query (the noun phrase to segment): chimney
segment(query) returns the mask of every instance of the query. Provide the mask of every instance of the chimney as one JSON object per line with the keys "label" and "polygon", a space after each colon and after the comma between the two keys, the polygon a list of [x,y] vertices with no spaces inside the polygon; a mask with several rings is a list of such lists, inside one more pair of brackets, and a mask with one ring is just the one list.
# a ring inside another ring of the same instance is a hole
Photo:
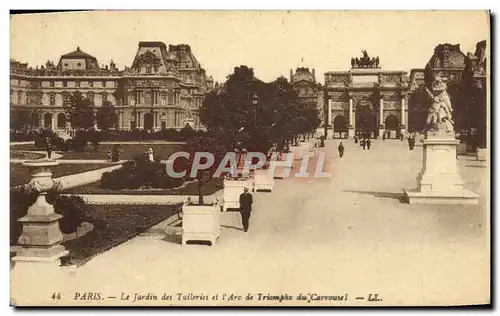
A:
{"label": "chimney", "polygon": [[312,69],[312,73],[313,81],[316,82],[315,73],[315,69]]}
{"label": "chimney", "polygon": [[290,82],[292,82],[293,71],[294,70],[290,69]]}

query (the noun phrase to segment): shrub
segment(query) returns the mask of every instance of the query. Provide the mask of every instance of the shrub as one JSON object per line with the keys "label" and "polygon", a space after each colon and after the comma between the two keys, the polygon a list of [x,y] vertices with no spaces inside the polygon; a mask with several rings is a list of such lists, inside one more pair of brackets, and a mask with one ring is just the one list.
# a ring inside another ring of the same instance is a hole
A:
{"label": "shrub", "polygon": [[[54,205],[54,211],[64,217],[60,220],[60,228],[63,233],[70,233],[75,232],[77,228],[85,219],[85,202],[80,196],[64,196],[60,194],[61,186],[56,183],[51,190],[49,190],[46,196],[46,201],[50,204]],[[22,232],[22,226],[17,220],[26,215],[29,207],[35,203],[37,196],[36,190],[29,184],[24,186],[12,187],[10,190],[10,241],[11,245],[15,245]]]}
{"label": "shrub", "polygon": [[107,172],[102,175],[101,180],[100,187],[104,189],[118,190],[123,189],[155,188],[168,189],[182,185],[183,179],[172,178],[167,174],[165,165],[161,163],[161,159],[157,157],[154,162],[150,162],[146,154],[142,154],[134,157],[134,160],[128,161],[123,164],[122,168]]}

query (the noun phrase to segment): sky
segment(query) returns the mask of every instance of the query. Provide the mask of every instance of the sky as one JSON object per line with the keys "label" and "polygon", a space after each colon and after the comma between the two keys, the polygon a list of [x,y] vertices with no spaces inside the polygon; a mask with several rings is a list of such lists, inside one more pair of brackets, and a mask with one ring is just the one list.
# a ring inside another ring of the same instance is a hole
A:
{"label": "sky", "polygon": [[487,13],[482,11],[162,11],[97,11],[18,15],[11,16],[11,57],[21,62],[27,62],[32,66],[45,64],[48,59],[57,63],[61,55],[76,50],[77,46],[83,51],[96,57],[100,64],[108,64],[112,58],[120,69],[133,63],[139,41],[161,41],[167,44],[190,44],[193,53],[202,66],[215,80],[222,83],[235,66],[244,65],[254,68],[255,75],[262,80],[271,81],[280,76],[289,77],[290,69],[300,67],[315,68],[317,81],[324,82],[324,73],[330,71],[345,71],[349,69],[351,57],[361,57],[361,50],[366,49],[370,56],[379,56],[381,69],[409,71],[414,68],[423,68],[431,57],[436,45],[443,43],[459,44],[463,53],[474,52],[477,41],[489,40],[489,26]]}

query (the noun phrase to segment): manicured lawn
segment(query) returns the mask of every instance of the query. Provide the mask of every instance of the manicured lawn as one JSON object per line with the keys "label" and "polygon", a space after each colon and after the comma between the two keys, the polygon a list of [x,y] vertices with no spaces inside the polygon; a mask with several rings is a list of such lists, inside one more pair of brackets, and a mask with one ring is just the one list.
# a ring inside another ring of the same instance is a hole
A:
{"label": "manicured lawn", "polygon": [[[63,191],[63,193],[74,194],[96,194],[119,195],[194,195],[198,196],[198,187],[196,182],[188,183],[184,188],[160,189],[131,189],[117,190],[103,189],[99,187],[100,182],[95,182],[87,185],[74,187]],[[223,179],[214,179],[203,186],[203,195],[210,195],[223,188]]]}
{"label": "manicured lawn", "polygon": [[[104,168],[109,166],[112,164],[62,164],[55,166],[52,170],[54,179],[55,178],[67,175],[80,173],[93,170]],[[31,178],[29,169],[21,164],[10,163],[10,186],[14,186],[28,183]]]}
{"label": "manicured lawn", "polygon": [[[166,160],[176,151],[182,150],[183,145],[179,144],[149,144],[120,144],[122,151],[120,155],[120,160],[128,160],[133,159],[134,156],[144,153],[150,148],[154,151],[154,156]],[[93,145],[87,145],[86,151],[82,152],[62,152],[63,157],[60,159],[108,159],[108,151],[113,149],[115,145],[113,144],[101,144],[98,151],[94,151]]]}
{"label": "manicured lawn", "polygon": [[18,145],[11,145],[10,148],[12,150],[33,150],[42,151],[45,149],[41,148],[37,148],[34,144],[22,144]]}
{"label": "manicured lawn", "polygon": [[25,151],[10,151],[10,159],[21,159],[28,160],[44,158],[46,155],[43,153],[36,153]]}
{"label": "manicured lawn", "polygon": [[86,221],[92,223],[94,226],[93,230],[79,238],[62,243],[69,252],[68,257],[64,258],[63,264],[80,265],[85,263],[95,256],[108,250],[132,238],[181,210],[181,204],[177,205],[87,205],[86,216]]}

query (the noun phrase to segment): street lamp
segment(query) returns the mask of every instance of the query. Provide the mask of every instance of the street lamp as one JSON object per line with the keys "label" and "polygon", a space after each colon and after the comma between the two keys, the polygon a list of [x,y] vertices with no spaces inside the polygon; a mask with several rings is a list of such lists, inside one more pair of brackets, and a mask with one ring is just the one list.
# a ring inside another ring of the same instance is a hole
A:
{"label": "street lamp", "polygon": [[259,98],[257,95],[257,94],[254,93],[252,97],[252,103],[254,107],[254,127],[256,126],[257,110],[257,109]]}

